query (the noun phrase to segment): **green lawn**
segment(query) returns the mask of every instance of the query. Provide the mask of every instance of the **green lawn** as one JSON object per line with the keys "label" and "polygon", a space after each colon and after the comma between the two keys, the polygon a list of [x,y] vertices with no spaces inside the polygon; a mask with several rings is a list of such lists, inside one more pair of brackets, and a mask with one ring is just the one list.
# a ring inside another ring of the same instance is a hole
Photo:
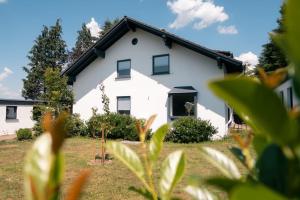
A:
{"label": "green lawn", "polygon": [[[64,151],[66,159],[66,169],[64,186],[64,190],[74,179],[78,175],[80,170],[87,168],[92,169],[92,174],[86,186],[82,195],[82,199],[142,199],[134,193],[127,190],[130,185],[139,186],[139,182],[132,173],[117,160],[113,160],[112,164],[107,164],[103,166],[89,166],[88,162],[93,159],[96,151],[96,146],[98,149],[101,141],[87,138],[72,138],[67,140],[64,146]],[[2,141],[0,144],[0,199],[24,199],[23,194],[23,162],[26,152],[32,144],[32,141],[27,142],[7,141]],[[184,199],[190,199],[181,189],[187,184],[188,177],[192,175],[196,175],[204,178],[220,174],[216,169],[201,156],[198,150],[198,146],[205,145],[215,148],[231,156],[228,150],[229,146],[235,145],[233,139],[225,139],[221,141],[209,142],[198,144],[180,144],[166,143],[162,155],[161,160],[169,153],[177,149],[183,149],[187,157],[187,165],[184,178],[176,189],[176,194]],[[214,189],[214,191],[220,195],[226,197],[224,193]],[[138,145],[130,145],[128,145],[137,150]],[[241,170],[246,170],[240,165],[238,165]],[[158,173],[154,175],[158,177]]]}

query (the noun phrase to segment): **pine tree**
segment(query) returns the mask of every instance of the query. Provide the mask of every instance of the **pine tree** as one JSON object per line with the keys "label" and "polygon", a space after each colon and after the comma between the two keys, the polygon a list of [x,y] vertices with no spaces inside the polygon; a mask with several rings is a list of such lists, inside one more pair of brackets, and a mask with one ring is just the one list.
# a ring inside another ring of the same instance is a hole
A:
{"label": "pine tree", "polygon": [[62,38],[62,29],[59,18],[55,25],[50,27],[44,26],[41,33],[34,42],[34,44],[30,51],[28,57],[29,61],[28,67],[23,68],[27,75],[25,79],[23,79],[23,85],[22,96],[27,99],[41,99],[41,96],[44,91],[44,74],[47,67],[56,68],[61,71],[62,67],[65,63],[67,59],[66,47],[66,43]]}
{"label": "pine tree", "polygon": [[100,38],[101,37],[104,35],[112,28],[120,21],[119,18],[114,18],[116,19],[112,20],[107,19],[104,23],[103,29],[100,34]]}
{"label": "pine tree", "polygon": [[[280,49],[271,38],[270,38],[268,43],[263,45],[263,49],[259,59],[259,63],[258,65],[259,67],[263,67],[266,71],[273,71],[279,68],[285,67],[288,65],[287,60],[285,56]],[[275,33],[282,33],[285,31],[284,28],[283,23],[285,16],[284,11],[285,7],[283,4],[280,10],[281,16],[277,21],[278,25],[278,27],[272,31]]]}
{"label": "pine tree", "polygon": [[93,45],[98,38],[96,38],[92,36],[90,31],[86,26],[86,24],[82,24],[82,28],[76,33],[78,33],[77,40],[75,45],[76,46],[72,48],[72,51],[69,59],[69,63],[71,64],[75,62],[91,45]]}

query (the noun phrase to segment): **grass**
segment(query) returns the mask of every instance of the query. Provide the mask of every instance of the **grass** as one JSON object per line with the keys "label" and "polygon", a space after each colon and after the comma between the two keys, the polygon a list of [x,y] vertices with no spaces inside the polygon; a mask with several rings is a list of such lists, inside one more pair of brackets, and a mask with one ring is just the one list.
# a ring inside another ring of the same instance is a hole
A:
{"label": "grass", "polygon": [[[92,174],[82,194],[82,199],[142,199],[133,192],[127,190],[129,186],[140,186],[139,180],[121,163],[117,160],[113,160],[111,164],[92,166],[88,165],[89,161],[93,160],[96,152],[96,148],[100,148],[100,141],[87,138],[72,138],[67,140],[64,146],[64,150],[66,162],[66,167],[65,178],[63,186],[63,192],[79,173],[80,170],[87,168],[92,169]],[[27,150],[32,146],[32,141],[26,141],[22,142],[14,141],[2,141],[0,144],[0,199],[24,199],[23,192],[23,161]],[[221,141],[207,142],[199,144],[180,144],[166,143],[160,159],[161,161],[170,153],[178,149],[183,149],[186,154],[187,160],[187,164],[184,178],[176,189],[176,195],[185,199],[190,199],[182,190],[188,182],[190,175],[196,175],[205,178],[212,176],[220,175],[217,169],[205,160],[200,154],[198,150],[199,146],[203,145],[212,147],[217,149],[232,157],[227,148],[236,144],[229,138]],[[212,188],[215,193],[226,198],[226,194],[216,189]],[[137,151],[138,145],[128,145]],[[240,165],[237,166],[245,173],[245,169]],[[154,176],[159,177],[158,172]]]}

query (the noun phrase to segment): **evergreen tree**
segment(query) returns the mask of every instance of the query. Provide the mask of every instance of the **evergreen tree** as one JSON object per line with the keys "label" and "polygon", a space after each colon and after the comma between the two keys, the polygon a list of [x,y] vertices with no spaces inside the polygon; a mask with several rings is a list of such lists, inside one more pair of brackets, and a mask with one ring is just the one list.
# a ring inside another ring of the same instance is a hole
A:
{"label": "evergreen tree", "polygon": [[104,23],[103,29],[100,34],[100,38],[101,37],[104,35],[112,28],[120,21],[119,18],[114,18],[116,19],[112,20],[107,19]]}
{"label": "evergreen tree", "polygon": [[[287,60],[285,56],[280,49],[270,37],[268,44],[263,45],[263,49],[259,59],[259,63],[258,65],[259,67],[263,67],[266,71],[273,71],[279,68],[285,67],[288,65]],[[284,28],[283,23],[285,16],[284,11],[285,7],[283,4],[280,10],[281,17],[277,20],[278,26],[277,28],[272,31],[275,33],[282,33],[285,31]]]}
{"label": "evergreen tree", "polygon": [[76,33],[78,33],[77,40],[75,45],[76,46],[72,48],[72,51],[69,59],[69,63],[71,64],[75,62],[91,45],[93,45],[98,38],[96,38],[92,36],[90,31],[86,26],[86,24],[82,24],[82,28]]}
{"label": "evergreen tree", "polygon": [[60,72],[67,59],[66,46],[65,42],[62,38],[62,28],[59,20],[57,20],[55,25],[50,27],[44,26],[41,33],[34,42],[34,44],[30,51],[28,57],[29,61],[28,67],[24,67],[24,70],[27,74],[26,78],[23,81],[23,85],[22,96],[27,99],[41,99],[41,96],[44,91],[44,74],[47,67],[57,68]]}

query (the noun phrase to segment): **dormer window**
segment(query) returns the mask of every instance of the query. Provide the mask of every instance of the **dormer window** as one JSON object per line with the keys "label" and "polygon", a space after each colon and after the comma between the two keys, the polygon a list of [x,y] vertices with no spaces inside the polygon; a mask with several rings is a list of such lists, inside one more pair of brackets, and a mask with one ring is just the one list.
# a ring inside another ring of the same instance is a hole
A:
{"label": "dormer window", "polygon": [[121,60],[117,61],[117,78],[130,78],[131,72],[131,60],[129,59],[125,59],[127,60]]}

